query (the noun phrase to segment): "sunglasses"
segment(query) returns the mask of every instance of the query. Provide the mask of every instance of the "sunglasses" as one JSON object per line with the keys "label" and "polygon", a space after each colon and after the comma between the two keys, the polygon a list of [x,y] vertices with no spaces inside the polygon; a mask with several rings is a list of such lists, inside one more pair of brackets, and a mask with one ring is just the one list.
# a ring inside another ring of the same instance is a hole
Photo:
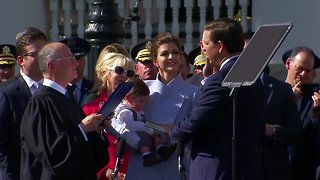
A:
{"label": "sunglasses", "polygon": [[114,68],[114,72],[119,75],[123,75],[121,74],[126,73],[127,76],[130,77],[134,77],[135,73],[134,71],[129,69],[130,70],[125,70],[123,67],[117,66]]}

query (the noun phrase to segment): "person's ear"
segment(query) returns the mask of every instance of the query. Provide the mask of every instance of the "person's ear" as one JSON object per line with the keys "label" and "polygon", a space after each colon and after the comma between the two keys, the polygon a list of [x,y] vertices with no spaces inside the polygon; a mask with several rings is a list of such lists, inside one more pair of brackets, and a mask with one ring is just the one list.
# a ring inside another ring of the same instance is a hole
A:
{"label": "person's ear", "polygon": [[155,57],[153,60],[153,64],[157,67],[159,67],[158,62]]}
{"label": "person's ear", "polygon": [[137,62],[134,66],[135,72],[138,72],[138,65]]}
{"label": "person's ear", "polygon": [[109,72],[111,71],[107,71],[105,70],[100,72],[101,77],[105,79],[109,79],[111,75],[110,74]]}
{"label": "person's ear", "polygon": [[291,58],[290,57],[286,60],[285,65],[287,70],[291,69],[290,68],[290,65],[292,62]]}
{"label": "person's ear", "polygon": [[54,62],[53,61],[49,61],[47,64],[47,68],[51,70],[54,70],[55,68]]}
{"label": "person's ear", "polygon": [[25,65],[24,64],[24,62],[23,55],[18,55],[17,58],[17,63],[21,66]]}
{"label": "person's ear", "polygon": [[219,40],[219,41],[215,44],[219,46],[219,53],[223,52],[225,48],[223,43]]}

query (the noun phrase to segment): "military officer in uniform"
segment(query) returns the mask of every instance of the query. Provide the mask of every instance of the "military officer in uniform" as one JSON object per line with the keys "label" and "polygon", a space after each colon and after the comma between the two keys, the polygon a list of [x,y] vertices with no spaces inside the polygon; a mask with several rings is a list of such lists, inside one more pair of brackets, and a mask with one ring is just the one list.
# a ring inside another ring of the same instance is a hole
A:
{"label": "military officer in uniform", "polygon": [[15,46],[8,44],[4,44],[0,45],[0,83],[3,82],[4,82],[11,78],[15,75],[16,56]]}
{"label": "military officer in uniform", "polygon": [[83,74],[85,66],[87,52],[88,54],[91,48],[91,47],[90,43],[86,41],[87,40],[77,37],[69,37],[71,38],[66,38],[59,41],[61,42],[68,46],[75,57],[79,64],[77,68],[78,77],[71,81],[68,86],[67,88],[69,96],[75,100],[78,104],[82,106],[83,105],[86,98],[89,93],[89,91],[93,86],[94,82],[85,78],[84,78]]}

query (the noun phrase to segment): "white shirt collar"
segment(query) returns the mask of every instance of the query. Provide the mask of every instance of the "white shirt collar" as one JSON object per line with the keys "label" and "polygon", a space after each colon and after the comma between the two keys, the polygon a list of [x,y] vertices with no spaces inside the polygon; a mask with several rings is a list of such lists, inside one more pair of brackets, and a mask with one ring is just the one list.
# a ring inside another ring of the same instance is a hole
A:
{"label": "white shirt collar", "polygon": [[231,60],[232,59],[239,56],[240,55],[236,55],[234,56],[233,56],[224,61],[221,65],[219,70],[221,70],[225,64]]}
{"label": "white shirt collar", "polygon": [[20,73],[23,78],[27,84],[29,88],[30,89],[33,84],[37,83],[39,83],[26,75],[21,71],[20,72]]}
{"label": "white shirt collar", "polygon": [[[233,58],[237,57],[238,55],[234,56],[233,56],[224,61],[221,65],[219,71],[223,68],[223,66]],[[209,76],[208,77],[204,77],[201,81],[201,83],[200,81],[201,85],[204,85]],[[210,77],[212,75],[211,73]],[[213,73],[214,74],[217,72]]]}
{"label": "white shirt collar", "polygon": [[66,89],[60,85],[53,81],[48,79],[44,78],[43,83],[44,86],[47,86],[52,88],[58,91],[64,95],[65,95],[66,91]]}
{"label": "white shirt collar", "polygon": [[[80,89],[83,81],[83,79],[80,80],[75,84],[73,85],[76,85],[76,87]],[[70,86],[71,86],[74,84],[69,83],[67,84]]]}

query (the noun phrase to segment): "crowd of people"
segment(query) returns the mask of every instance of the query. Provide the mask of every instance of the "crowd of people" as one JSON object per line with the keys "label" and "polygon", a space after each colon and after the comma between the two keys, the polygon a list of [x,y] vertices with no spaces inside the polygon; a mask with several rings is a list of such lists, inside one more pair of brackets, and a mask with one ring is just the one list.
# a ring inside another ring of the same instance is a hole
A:
{"label": "crowd of people", "polygon": [[[16,35],[16,45],[4,44],[0,45],[0,180],[75,179],[91,180],[126,179],[130,180],[207,179],[228,180],[232,179],[257,180],[313,180],[320,177],[320,125],[318,121],[320,112],[320,93],[316,90],[310,94],[306,94],[303,89],[306,84],[312,84],[316,76],[316,68],[320,67],[320,58],[308,47],[294,47],[283,54],[283,62],[287,72],[285,82],[270,76],[268,66],[252,86],[241,87],[237,90],[236,113],[233,112],[234,102],[230,95],[231,89],[222,86],[222,82],[241,53],[250,37],[246,37],[239,22],[226,18],[221,18],[205,24],[200,45],[188,54],[183,51],[178,37],[168,32],[161,32],[151,39],[140,42],[129,51],[123,45],[116,43],[109,44],[100,51],[95,68],[96,77],[93,81],[86,79],[83,74],[87,55],[91,48],[90,42],[78,37],[68,37],[56,42],[48,42],[44,33],[36,27],[28,27]],[[134,83],[133,87],[113,113],[106,117],[98,113],[100,109],[119,85],[126,82]],[[236,157],[232,157],[233,128],[237,131],[236,148]],[[147,122],[152,122],[156,127],[146,126]],[[233,117],[235,113],[237,122],[234,128]],[[20,65],[19,72],[15,73],[16,64]],[[124,153],[119,153],[124,141]],[[194,71],[189,70],[193,63]]]}

